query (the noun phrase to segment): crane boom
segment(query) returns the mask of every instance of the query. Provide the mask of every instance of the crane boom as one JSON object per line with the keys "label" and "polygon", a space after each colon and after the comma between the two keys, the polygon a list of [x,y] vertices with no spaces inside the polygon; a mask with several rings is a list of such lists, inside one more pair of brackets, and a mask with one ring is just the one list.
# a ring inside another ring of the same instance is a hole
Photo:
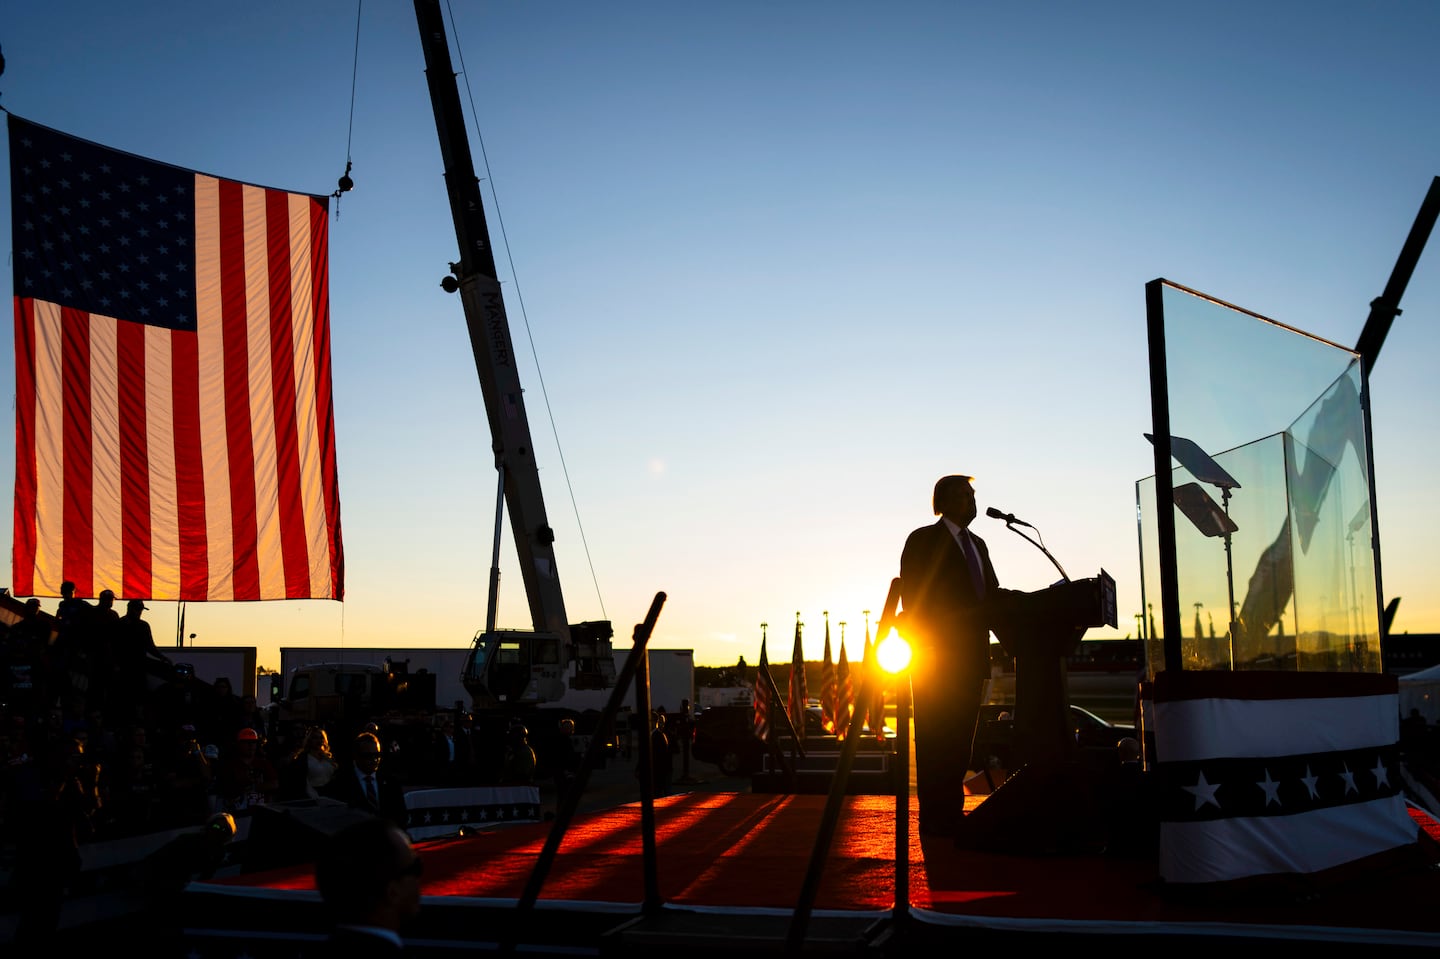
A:
{"label": "crane boom", "polygon": [[531,616],[533,634],[488,629],[478,637],[466,678],[473,695],[504,702],[553,700],[563,693],[565,672],[574,664],[580,669],[571,684],[596,689],[614,680],[609,623],[568,624],[553,545],[556,538],[548,522],[502,292],[466,130],[439,2],[435,0],[414,0],[423,45],[427,80],[439,139],[448,194],[461,256],[441,285],[460,293],[488,418],[496,467],[503,476],[503,491]]}

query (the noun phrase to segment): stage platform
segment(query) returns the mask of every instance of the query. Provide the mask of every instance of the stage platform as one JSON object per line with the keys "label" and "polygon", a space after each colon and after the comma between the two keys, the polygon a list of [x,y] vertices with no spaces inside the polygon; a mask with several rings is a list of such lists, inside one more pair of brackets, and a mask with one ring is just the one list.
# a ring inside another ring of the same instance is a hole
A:
{"label": "stage platform", "polygon": [[[1326,886],[1238,895],[1207,903],[1169,893],[1157,879],[1154,856],[1106,854],[1027,856],[959,850],[950,842],[918,836],[910,808],[908,909],[895,910],[895,801],[889,796],[847,796],[805,936],[805,952],[856,955],[915,955],[957,944],[1042,945],[1051,939],[1140,948],[1179,938],[1217,937],[1209,948],[1304,942],[1307,955],[1378,948],[1440,948],[1440,872],[1426,854]],[[783,951],[826,800],[824,796],[691,792],[655,801],[659,908],[645,909],[640,803],[580,815],[572,824],[533,911],[522,916],[516,907],[550,829],[545,823],[521,824],[417,845],[424,862],[423,911],[406,933],[414,955],[498,950],[507,940],[527,955],[711,955]],[[296,957],[325,930],[309,867],[299,866],[190,885],[182,899],[185,945],[200,957]],[[1419,814],[1421,827],[1437,831],[1435,822]]]}

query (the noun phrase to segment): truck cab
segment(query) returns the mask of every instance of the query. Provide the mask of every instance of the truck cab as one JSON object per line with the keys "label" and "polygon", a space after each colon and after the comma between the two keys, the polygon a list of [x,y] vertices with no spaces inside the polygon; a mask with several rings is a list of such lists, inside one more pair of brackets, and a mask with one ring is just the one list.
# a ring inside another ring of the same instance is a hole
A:
{"label": "truck cab", "polygon": [[292,670],[278,702],[280,722],[318,723],[347,721],[357,723],[405,714],[429,714],[435,711],[435,675],[424,670],[411,674],[407,662],[388,662],[383,666],[337,662],[305,664]]}

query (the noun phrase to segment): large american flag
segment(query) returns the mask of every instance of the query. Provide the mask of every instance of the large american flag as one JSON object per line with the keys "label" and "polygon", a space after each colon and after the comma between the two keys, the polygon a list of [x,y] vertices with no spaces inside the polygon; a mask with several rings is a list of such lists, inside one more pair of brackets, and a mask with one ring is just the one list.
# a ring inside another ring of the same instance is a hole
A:
{"label": "large american flag", "polygon": [[58,595],[61,581],[72,580],[83,597],[110,588],[123,597],[197,601],[344,597],[329,344],[327,201],[203,175],[100,146],[11,116],[9,121],[16,326],[16,465],[12,591],[19,595]]}

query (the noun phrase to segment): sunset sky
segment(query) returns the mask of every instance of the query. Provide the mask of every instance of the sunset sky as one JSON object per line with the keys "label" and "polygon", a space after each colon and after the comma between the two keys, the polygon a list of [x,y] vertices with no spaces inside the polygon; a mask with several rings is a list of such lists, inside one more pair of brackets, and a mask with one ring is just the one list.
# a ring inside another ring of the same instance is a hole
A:
{"label": "sunset sky", "polygon": [[[1440,6],[1431,3],[973,4],[954,2],[453,2],[463,99],[478,112],[481,169],[570,620],[613,619],[620,649],[658,590],[669,595],[652,645],[693,649],[700,665],[755,661],[767,622],[773,662],[788,659],[798,610],[808,659],[821,657],[825,610],[855,657],[867,609],[877,616],[907,532],[931,521],[930,488],[942,473],[975,474],[984,536],[1003,585],[1038,590],[1059,576],[1042,554],[982,514],[991,505],[1031,521],[1072,577],[1108,570],[1118,582],[1121,636],[1141,609],[1135,482],[1152,472],[1143,284],[1162,276],[1339,343],[1354,344],[1440,163],[1434,96],[1440,85]],[[200,645],[259,645],[262,665],[278,665],[278,646],[465,646],[484,622],[496,484],[482,400],[460,302],[437,285],[457,253],[411,4],[365,4],[350,131],[356,4],[334,1],[221,4],[54,1],[0,6],[0,106],[39,124],[194,170],[300,192],[330,193],[350,154],[356,188],[331,209],[331,315],[347,601],[188,605],[186,627]],[[1440,419],[1440,240],[1431,240],[1373,375],[1373,424],[1385,598],[1402,596],[1396,631],[1440,631],[1434,552],[1440,520],[1431,489]],[[506,528],[500,625],[530,626]],[[151,603],[159,643],[174,643],[175,604]],[[12,497],[14,449],[0,447],[0,502]],[[0,391],[14,395],[13,356],[0,349]]]}

